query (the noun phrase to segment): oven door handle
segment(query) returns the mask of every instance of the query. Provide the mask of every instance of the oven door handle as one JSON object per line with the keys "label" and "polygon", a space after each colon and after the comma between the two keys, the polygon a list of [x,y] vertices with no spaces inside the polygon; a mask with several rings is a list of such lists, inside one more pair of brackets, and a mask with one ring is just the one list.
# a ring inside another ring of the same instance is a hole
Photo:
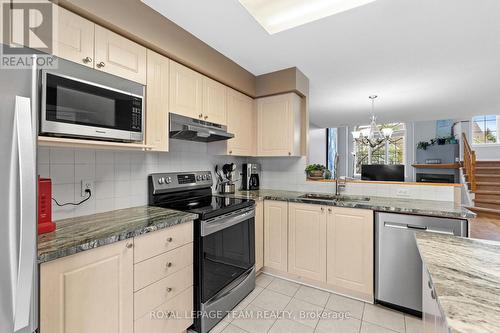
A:
{"label": "oven door handle", "polygon": [[232,216],[222,216],[212,220],[202,221],[201,224],[201,236],[207,236],[240,223],[255,217],[255,211],[252,207],[252,209],[236,215]]}

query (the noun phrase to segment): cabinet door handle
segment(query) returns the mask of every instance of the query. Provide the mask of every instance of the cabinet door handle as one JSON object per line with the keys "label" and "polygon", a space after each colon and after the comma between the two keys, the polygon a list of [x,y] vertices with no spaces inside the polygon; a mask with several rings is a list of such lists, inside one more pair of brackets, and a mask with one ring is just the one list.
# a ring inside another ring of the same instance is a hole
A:
{"label": "cabinet door handle", "polygon": [[204,115],[200,113],[199,115],[199,119],[201,119],[203,116]]}
{"label": "cabinet door handle", "polygon": [[87,56],[88,57],[86,57],[82,59],[83,63],[87,64],[91,62],[92,60],[92,58],[91,58]]}
{"label": "cabinet door handle", "polygon": [[292,155],[291,152],[288,152],[288,155],[291,156]]}
{"label": "cabinet door handle", "polygon": [[170,263],[169,261],[166,265],[166,268],[170,268],[172,265],[171,261]]}
{"label": "cabinet door handle", "polygon": [[332,211],[332,209],[330,208],[328,208],[328,212],[331,213]]}
{"label": "cabinet door handle", "polygon": [[105,67],[105,63],[101,61],[102,62],[100,62],[96,65],[98,68],[102,68]]}
{"label": "cabinet door handle", "polygon": [[173,238],[171,237],[169,237],[165,240],[169,243],[171,243],[173,240]]}
{"label": "cabinet door handle", "polygon": [[133,247],[133,243],[127,243],[126,246],[126,248],[130,248],[129,249]]}
{"label": "cabinet door handle", "polygon": [[321,207],[321,211],[323,212],[324,211],[324,207]]}
{"label": "cabinet door handle", "polygon": [[167,293],[169,293],[173,290],[172,289],[171,287],[167,287],[166,290]]}
{"label": "cabinet door handle", "polygon": [[204,116],[205,121],[207,118],[208,120],[208,116]]}
{"label": "cabinet door handle", "polygon": [[229,151],[229,155],[230,154],[234,153],[231,151],[233,150]]}

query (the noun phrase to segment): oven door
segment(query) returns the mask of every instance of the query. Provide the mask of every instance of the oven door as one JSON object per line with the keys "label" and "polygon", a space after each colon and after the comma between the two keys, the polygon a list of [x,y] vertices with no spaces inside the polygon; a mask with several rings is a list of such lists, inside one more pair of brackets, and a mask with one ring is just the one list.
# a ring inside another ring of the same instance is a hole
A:
{"label": "oven door", "polygon": [[209,300],[225,287],[253,267],[255,263],[255,212],[253,206],[252,208],[235,212],[209,220],[201,222],[201,244],[200,248],[201,252],[200,264],[201,268],[201,302],[204,303]]}
{"label": "oven door", "polygon": [[42,71],[41,133],[64,136],[99,138],[126,141],[143,141],[143,97],[124,91],[87,81],[48,71]]}

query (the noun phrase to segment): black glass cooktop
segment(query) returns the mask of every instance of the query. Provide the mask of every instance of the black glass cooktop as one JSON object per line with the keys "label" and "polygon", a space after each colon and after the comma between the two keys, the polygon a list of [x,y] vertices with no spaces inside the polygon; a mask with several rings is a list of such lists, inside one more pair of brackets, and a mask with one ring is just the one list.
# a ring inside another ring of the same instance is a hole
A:
{"label": "black glass cooktop", "polygon": [[205,195],[199,196],[193,195],[189,197],[177,197],[165,198],[160,202],[155,203],[155,206],[158,206],[172,209],[182,211],[198,214],[202,220],[207,219],[226,214],[227,213],[254,205],[254,201],[247,199],[229,198],[212,195]]}

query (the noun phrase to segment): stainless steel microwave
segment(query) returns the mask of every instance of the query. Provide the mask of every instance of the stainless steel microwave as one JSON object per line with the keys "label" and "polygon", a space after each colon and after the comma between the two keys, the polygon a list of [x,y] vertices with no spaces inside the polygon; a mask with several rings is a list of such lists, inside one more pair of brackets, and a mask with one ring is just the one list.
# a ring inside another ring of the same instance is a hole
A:
{"label": "stainless steel microwave", "polygon": [[57,70],[41,70],[41,100],[40,133],[44,135],[78,138],[83,138],[129,142],[143,141],[144,135],[144,86],[140,84],[74,63],[59,58]]}

